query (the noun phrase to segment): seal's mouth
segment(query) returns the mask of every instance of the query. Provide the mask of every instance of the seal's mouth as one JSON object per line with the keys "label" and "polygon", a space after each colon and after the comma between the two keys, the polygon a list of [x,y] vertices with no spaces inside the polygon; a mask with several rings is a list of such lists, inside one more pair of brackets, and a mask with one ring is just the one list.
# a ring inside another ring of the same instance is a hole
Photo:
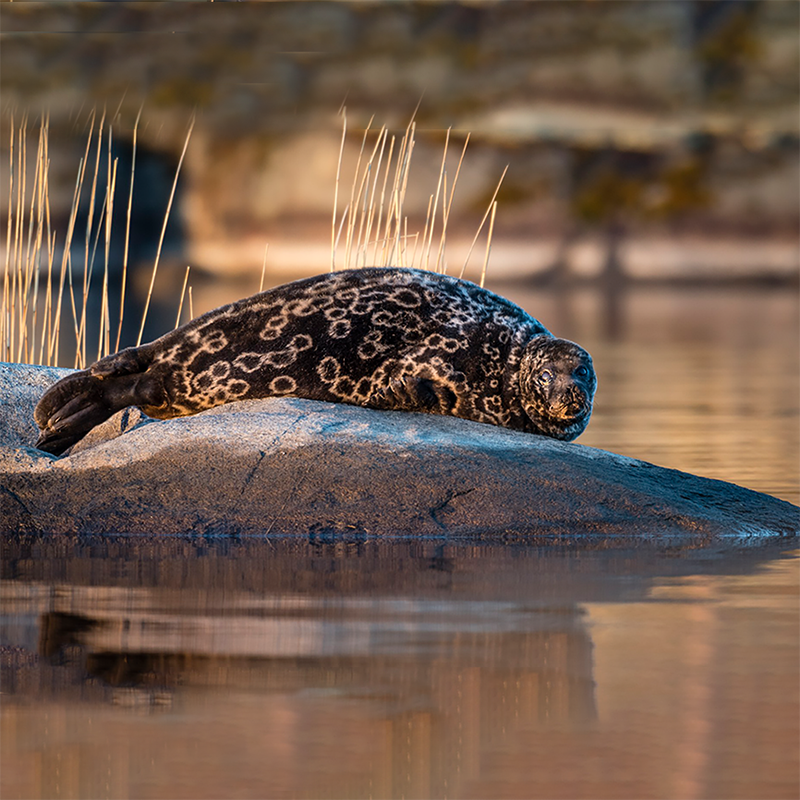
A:
{"label": "seal's mouth", "polygon": [[572,422],[580,421],[588,417],[591,412],[591,405],[583,399],[572,399],[562,403],[554,404],[550,410],[550,414],[551,418]]}
{"label": "seal's mouth", "polygon": [[550,415],[551,423],[555,424],[564,429],[572,428],[578,425],[582,425],[589,417],[589,411],[582,410],[576,413],[554,413]]}

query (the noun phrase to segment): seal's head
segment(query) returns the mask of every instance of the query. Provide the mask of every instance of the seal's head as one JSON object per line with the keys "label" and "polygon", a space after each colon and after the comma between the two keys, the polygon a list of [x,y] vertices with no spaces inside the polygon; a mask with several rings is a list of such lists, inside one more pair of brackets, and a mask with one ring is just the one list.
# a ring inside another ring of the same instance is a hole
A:
{"label": "seal's head", "polygon": [[538,432],[557,439],[571,441],[581,434],[588,424],[592,409],[592,404],[597,382],[591,357],[584,349],[570,341],[542,335],[533,337],[526,346],[520,367],[520,397],[523,408]]}

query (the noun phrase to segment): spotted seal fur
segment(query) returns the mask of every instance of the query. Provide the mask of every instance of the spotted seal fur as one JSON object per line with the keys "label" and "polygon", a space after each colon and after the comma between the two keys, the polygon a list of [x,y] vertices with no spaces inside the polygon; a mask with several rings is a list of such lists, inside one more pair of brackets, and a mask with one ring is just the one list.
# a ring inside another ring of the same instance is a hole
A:
{"label": "spotted seal fur", "polygon": [[398,268],[370,268],[330,273],[289,283],[214,310],[150,343],[113,354],[61,380],[46,392],[35,409],[35,420],[42,431],[37,447],[58,455],[122,407],[137,405],[149,416],[163,419],[188,415],[231,401],[276,396],[293,396],[384,409],[440,413],[570,441],[582,433],[589,421],[596,382],[591,356],[577,344],[554,337],[541,323],[510,301],[467,281],[422,270]]}

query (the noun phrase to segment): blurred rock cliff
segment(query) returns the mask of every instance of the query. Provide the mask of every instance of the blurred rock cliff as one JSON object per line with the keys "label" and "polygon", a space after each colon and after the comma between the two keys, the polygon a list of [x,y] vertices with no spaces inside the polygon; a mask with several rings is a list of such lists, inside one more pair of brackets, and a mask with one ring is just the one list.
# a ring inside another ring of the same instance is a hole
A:
{"label": "blurred rock cliff", "polygon": [[[341,131],[340,109],[345,105],[350,135],[341,172],[348,191],[365,126],[389,125],[401,133],[417,107],[417,143],[407,199],[408,215],[423,219],[439,168],[445,131],[450,127],[452,171],[468,131],[472,136],[453,207],[450,230],[472,236],[506,163],[510,167],[498,197],[495,254],[499,270],[547,274],[564,269],[579,279],[616,268],[638,278],[769,276],[783,278],[796,274],[800,175],[798,127],[800,5],[782,0],[542,2],[398,3],[279,2],[271,3],[114,3],[4,4],[0,10],[0,85],[3,111],[0,185],[8,187],[9,114],[29,112],[31,136],[42,110],[50,114],[50,200],[55,220],[66,220],[92,109],[104,109],[120,147],[128,146],[140,107],[139,151],[176,166],[191,115],[197,117],[181,178],[178,249],[193,266],[231,274],[259,271],[266,242],[274,270],[317,272],[329,265],[330,221]],[[160,209],[166,204],[165,191],[148,193],[143,154],[140,192]],[[135,237],[157,240],[159,223],[142,224]]]}

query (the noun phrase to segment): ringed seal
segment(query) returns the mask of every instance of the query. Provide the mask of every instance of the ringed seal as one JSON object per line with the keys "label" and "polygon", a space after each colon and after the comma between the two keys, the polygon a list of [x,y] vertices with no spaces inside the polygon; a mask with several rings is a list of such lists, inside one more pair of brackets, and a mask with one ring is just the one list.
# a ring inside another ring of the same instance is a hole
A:
{"label": "ringed seal", "polygon": [[589,421],[596,382],[591,356],[577,344],[553,336],[541,323],[511,302],[468,281],[423,270],[400,268],[364,268],[330,273],[289,283],[213,310],[150,343],[113,354],[59,381],[44,394],[33,415],[42,432],[36,447],[58,455],[115,412],[133,404],[150,416],[163,419],[188,415],[232,401],[277,396],[293,396],[369,407],[450,415],[570,441],[582,433]]}

